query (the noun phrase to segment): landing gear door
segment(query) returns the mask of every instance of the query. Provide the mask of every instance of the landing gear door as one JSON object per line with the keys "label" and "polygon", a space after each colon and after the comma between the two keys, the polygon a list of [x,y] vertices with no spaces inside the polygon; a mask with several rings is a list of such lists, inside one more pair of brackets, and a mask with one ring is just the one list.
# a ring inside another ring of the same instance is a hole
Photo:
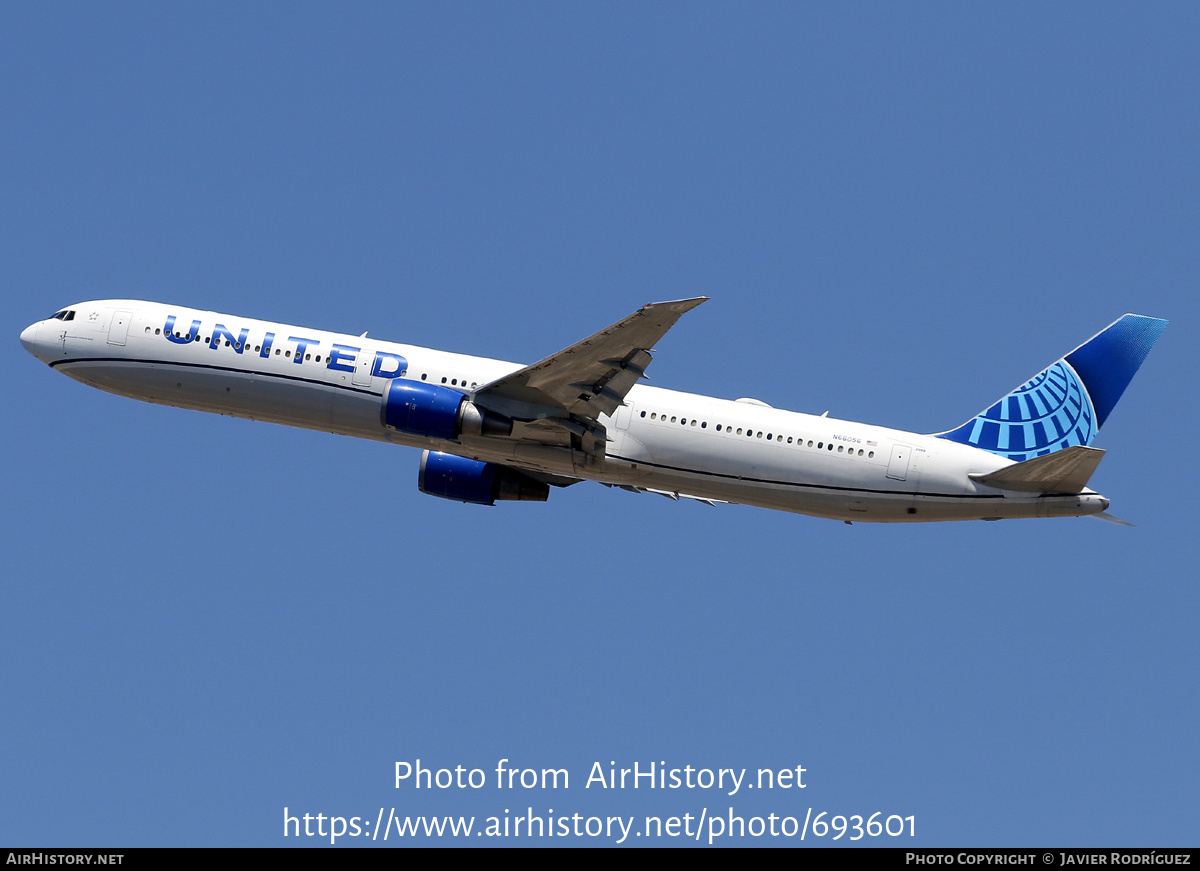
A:
{"label": "landing gear door", "polygon": [[892,446],[886,477],[892,479],[902,481],[906,480],[908,472],[911,447],[907,445],[896,444]]}

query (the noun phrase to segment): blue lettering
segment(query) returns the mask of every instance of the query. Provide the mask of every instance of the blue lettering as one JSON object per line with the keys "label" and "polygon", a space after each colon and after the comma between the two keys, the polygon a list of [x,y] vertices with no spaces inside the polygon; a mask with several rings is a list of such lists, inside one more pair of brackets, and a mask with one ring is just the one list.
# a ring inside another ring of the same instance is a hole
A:
{"label": "blue lettering", "polygon": [[[403,356],[380,351],[376,355],[372,371],[372,377],[394,378],[403,376],[407,369],[407,361]],[[389,369],[385,371],[383,367],[386,360],[390,362]]]}
{"label": "blue lettering", "polygon": [[266,358],[270,356],[275,333],[271,332],[267,332],[265,335],[260,357]]}
{"label": "blue lettering", "polygon": [[164,335],[170,342],[181,344],[185,344],[196,340],[201,322],[200,320],[193,320],[189,332],[186,336],[175,336],[174,329],[177,316],[171,315],[167,319],[164,328]]}
{"label": "blue lettering", "polygon": [[[355,355],[362,350],[356,347],[334,344],[333,349],[328,356],[327,368],[350,372],[354,371],[353,364],[355,360]],[[348,361],[350,365],[342,362],[344,360]]]}
{"label": "blue lettering", "polygon": [[222,336],[226,338],[238,354],[242,354],[248,335],[248,329],[244,328],[240,331],[240,336],[236,337],[222,324],[216,324],[209,345],[210,349],[215,349],[219,347]]}
{"label": "blue lettering", "polygon": [[310,346],[314,347],[320,345],[320,341],[315,339],[296,337],[289,337],[288,341],[296,343],[297,347],[294,358],[294,363],[301,364],[306,351]]}

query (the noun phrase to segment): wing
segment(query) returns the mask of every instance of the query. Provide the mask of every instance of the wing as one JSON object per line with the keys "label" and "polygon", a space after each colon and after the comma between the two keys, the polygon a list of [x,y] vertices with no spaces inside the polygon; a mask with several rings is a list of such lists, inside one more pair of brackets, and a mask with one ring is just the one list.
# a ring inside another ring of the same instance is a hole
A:
{"label": "wing", "polygon": [[560,410],[567,414],[593,418],[601,414],[611,415],[620,406],[629,390],[643,374],[652,357],[653,346],[683,314],[707,300],[701,297],[686,300],[649,304],[615,324],[536,363],[481,387],[475,393],[477,400],[486,405],[490,399],[501,398]]}
{"label": "wing", "polygon": [[473,401],[483,407],[493,409],[519,422],[513,434],[518,439],[541,443],[559,443],[575,435],[588,453],[601,452],[604,429],[596,419],[601,415],[612,415],[624,402],[625,397],[652,360],[653,347],[683,314],[707,300],[707,296],[683,300],[650,304],[605,329],[542,360],[481,387],[472,394]]}

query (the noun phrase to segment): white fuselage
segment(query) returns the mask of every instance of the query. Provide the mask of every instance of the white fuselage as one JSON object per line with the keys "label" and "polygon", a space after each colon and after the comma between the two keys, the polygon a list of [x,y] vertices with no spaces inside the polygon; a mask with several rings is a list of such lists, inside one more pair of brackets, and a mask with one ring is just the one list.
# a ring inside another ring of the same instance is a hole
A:
{"label": "white fuselage", "polygon": [[676,496],[745,504],[842,520],[898,522],[1085,515],[1103,512],[1109,501],[1090,490],[1071,496],[1017,493],[981,485],[967,475],[996,471],[1012,462],[977,448],[935,437],[775,409],[749,401],[731,401],[636,384],[613,417],[600,417],[609,437],[603,457],[590,456],[567,445],[534,444],[520,439],[520,422],[511,437],[467,437],[453,441],[409,436],[384,427],[381,418],[383,398],[393,376],[440,385],[465,394],[521,368],[519,364],[143,301],[105,300],[73,305],[73,320],[43,320],[24,330],[21,341],[36,357],[74,379],[103,390],[146,401],[442,451],[546,475],[579,478]]}

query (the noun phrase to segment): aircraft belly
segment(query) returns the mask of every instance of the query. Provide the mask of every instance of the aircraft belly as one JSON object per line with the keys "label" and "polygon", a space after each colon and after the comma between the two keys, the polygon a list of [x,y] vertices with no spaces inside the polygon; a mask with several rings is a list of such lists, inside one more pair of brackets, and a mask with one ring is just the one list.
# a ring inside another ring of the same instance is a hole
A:
{"label": "aircraft belly", "polygon": [[367,392],[351,391],[304,381],[289,381],[255,373],[170,365],[166,363],[76,361],[59,367],[70,377],[105,391],[149,402],[269,422],[378,439],[384,436],[379,420],[380,396]]}
{"label": "aircraft belly", "polygon": [[603,480],[609,483],[637,485],[653,473],[652,456],[645,444],[629,432],[617,431],[606,453]]}
{"label": "aircraft belly", "polygon": [[[628,438],[619,445],[625,453],[612,458],[609,481],[735,503],[854,522],[912,522],[1048,516],[1048,512],[1065,515],[1082,513],[1077,505],[1059,505],[984,491],[969,485],[961,470],[940,464],[924,451],[910,451],[903,481],[888,477],[890,456],[885,454],[880,462],[863,462],[833,453],[781,454],[766,445],[747,445],[733,457],[690,451],[682,438],[654,444],[653,451]],[[618,480],[616,468],[628,469],[635,460],[641,474],[635,481],[627,474]],[[634,444],[643,448],[634,456]]]}

